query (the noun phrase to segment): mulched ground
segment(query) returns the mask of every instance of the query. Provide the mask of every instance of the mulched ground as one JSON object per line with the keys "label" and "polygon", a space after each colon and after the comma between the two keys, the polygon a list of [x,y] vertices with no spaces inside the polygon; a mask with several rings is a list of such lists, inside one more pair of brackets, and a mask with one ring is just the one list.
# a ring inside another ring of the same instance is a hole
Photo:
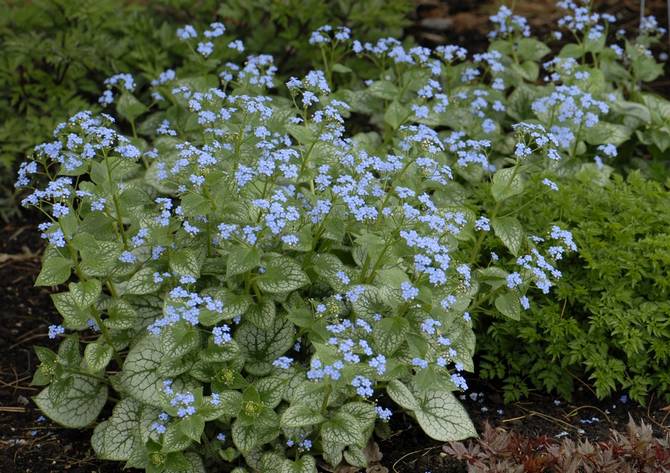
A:
{"label": "mulched ground", "polygon": [[[27,215],[21,223],[6,224],[0,228],[0,468],[3,473],[34,472],[111,473],[121,471],[121,464],[97,461],[89,445],[90,430],[81,431],[62,429],[42,417],[29,399],[38,392],[29,384],[37,362],[32,347],[36,344],[55,347],[55,343],[46,337],[48,325],[60,322],[46,289],[33,287],[43,245],[35,229],[39,220],[33,215]],[[586,390],[580,391],[570,404],[549,396],[535,395],[526,401],[504,406],[498,387],[471,380],[471,391],[462,399],[476,425],[481,429],[485,422],[533,437],[542,435],[599,440],[607,439],[610,429],[623,430],[630,417],[649,423],[659,435],[670,430],[670,405],[653,399],[644,407],[616,400],[598,401]],[[471,50],[484,49],[489,28],[488,16],[495,11],[497,2],[469,0],[450,1],[418,0],[414,26],[407,31],[425,45],[452,43],[466,44]],[[412,473],[453,473],[467,471],[464,464],[448,458],[442,451],[442,445],[425,437],[406,417],[397,414],[391,424],[393,435],[379,444],[383,457],[375,472]],[[516,0],[516,11],[529,17],[532,29],[546,34],[558,16],[553,0]],[[637,29],[639,0],[606,0],[595,3],[620,17],[619,27],[629,30]],[[665,0],[647,0],[647,12],[656,15],[664,25]],[[666,77],[653,83],[654,90],[666,94],[670,83]]]}

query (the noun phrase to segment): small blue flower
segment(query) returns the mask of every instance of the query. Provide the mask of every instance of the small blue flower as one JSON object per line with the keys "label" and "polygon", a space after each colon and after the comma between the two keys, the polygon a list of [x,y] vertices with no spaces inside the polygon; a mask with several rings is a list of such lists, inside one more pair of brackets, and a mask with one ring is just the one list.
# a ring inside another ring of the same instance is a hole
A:
{"label": "small blue flower", "polygon": [[48,337],[51,339],[56,339],[58,335],[62,335],[65,331],[65,328],[61,325],[50,325],[48,329]]}
{"label": "small blue flower", "polygon": [[409,282],[405,281],[405,282],[401,283],[401,293],[402,297],[405,301],[409,301],[415,299],[419,294],[419,290],[415,287]]}

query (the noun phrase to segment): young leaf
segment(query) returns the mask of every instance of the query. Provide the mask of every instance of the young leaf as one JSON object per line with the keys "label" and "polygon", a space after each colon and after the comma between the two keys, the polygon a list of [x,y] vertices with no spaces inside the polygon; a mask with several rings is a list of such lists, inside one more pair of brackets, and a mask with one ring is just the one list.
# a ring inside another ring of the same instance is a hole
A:
{"label": "young leaf", "polygon": [[103,341],[99,340],[85,346],[84,357],[88,369],[92,372],[98,372],[104,370],[111,360],[114,351],[112,347]]}
{"label": "young leaf", "polygon": [[49,255],[48,249],[45,253],[45,258],[43,259],[42,268],[38,276],[35,281],[35,286],[50,286],[62,284],[69,279],[73,264],[71,259],[52,254]]}

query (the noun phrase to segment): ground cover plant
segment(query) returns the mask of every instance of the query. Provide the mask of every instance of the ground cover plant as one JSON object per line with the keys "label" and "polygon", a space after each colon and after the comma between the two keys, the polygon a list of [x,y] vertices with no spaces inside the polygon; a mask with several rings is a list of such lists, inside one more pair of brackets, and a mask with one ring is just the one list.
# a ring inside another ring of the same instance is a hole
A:
{"label": "ground cover plant", "polygon": [[[108,77],[99,101],[110,113],[79,112],[55,128],[52,141],[41,144],[19,170],[18,187],[25,190],[23,205],[38,208],[47,220],[39,227],[49,244],[37,285],[62,286],[52,299],[64,322],[49,328],[49,337],[62,339],[58,352],[37,347],[41,365],[32,382],[44,388],[34,401],[53,420],[71,428],[93,424],[109,399],[114,405],[113,415],[96,425],[91,442],[99,456],[151,471],[199,471],[218,462],[232,471],[316,472],[316,464],[366,466],[366,447],[373,435],[388,435],[386,424],[395,409],[404,409],[434,440],[456,440],[477,434],[453,392],[467,388],[462,372],[474,370],[472,320],[489,314],[517,320],[561,278],[560,261],[578,248],[560,213],[541,228],[523,212],[525,203],[544,199],[569,180],[603,181],[620,145],[640,139],[667,121],[660,98],[639,92],[639,80],[652,80],[661,70],[645,48],[658,34],[652,28],[625,49],[604,44],[611,19],[562,1],[571,14],[563,24],[578,40],[550,60],[547,45],[531,37],[527,23],[504,7],[497,13],[490,51],[470,57],[461,46],[409,47],[392,38],[360,43],[345,26],[322,26],[308,38],[323,66],[280,82],[272,56],[251,55],[237,65],[226,56],[232,51],[242,52],[243,42],[225,35],[225,25],[215,21],[205,31],[186,24],[176,34],[190,52],[183,67],[162,71],[152,80],[150,97],[135,96],[135,77],[127,72]],[[348,66],[348,57],[371,65],[360,73]]]}

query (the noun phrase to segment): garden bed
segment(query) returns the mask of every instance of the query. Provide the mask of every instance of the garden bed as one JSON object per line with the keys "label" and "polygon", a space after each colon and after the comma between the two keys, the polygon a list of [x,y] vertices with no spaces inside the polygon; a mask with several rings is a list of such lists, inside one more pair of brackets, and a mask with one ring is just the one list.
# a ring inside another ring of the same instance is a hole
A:
{"label": "garden bed", "polygon": [[[38,362],[32,347],[36,343],[56,349],[58,343],[47,338],[47,327],[58,321],[58,315],[52,305],[47,288],[34,288],[33,283],[39,271],[39,259],[44,245],[35,229],[36,216],[29,215],[26,222],[5,224],[0,231],[0,279],[3,283],[0,300],[0,449],[4,452],[0,459],[2,471],[39,473],[68,471],[74,473],[119,471],[119,464],[97,460],[89,444],[91,430],[64,429],[45,419],[28,399],[39,391],[29,384]],[[471,388],[462,399],[478,430],[482,432],[485,423],[519,433],[528,438],[549,437],[605,441],[611,430],[623,431],[630,418],[648,423],[660,437],[670,430],[670,406],[654,399],[645,407],[617,399],[598,401],[585,387],[571,403],[550,396],[534,393],[529,400],[506,405],[502,401],[499,386],[470,380]],[[405,473],[429,471],[436,473],[465,471],[464,463],[450,458],[442,449],[443,444],[430,439],[408,418],[400,416],[391,423],[392,436],[379,442],[382,458],[379,464],[392,472]]]}
{"label": "garden bed", "polygon": [[[40,216],[26,212],[23,222],[6,224],[0,230],[0,406],[0,466],[7,472],[118,472],[121,464],[97,460],[90,444],[91,430],[64,429],[44,418],[30,399],[40,389],[29,384],[39,362],[32,347],[39,345],[56,349],[58,342],[47,337],[48,327],[61,321],[50,298],[53,288],[34,287],[45,245],[36,229]],[[525,444],[525,448],[540,450],[563,439],[595,442],[604,447],[611,438],[612,431],[624,432],[631,420],[647,424],[656,438],[665,438],[670,431],[670,404],[652,396],[646,406],[640,406],[623,396],[599,401],[586,382],[576,380],[581,386],[571,401],[532,391],[526,401],[504,404],[501,385],[483,382],[471,375],[467,393],[459,395],[480,435],[487,425],[516,433],[515,445]],[[367,473],[399,472],[461,472],[467,470],[466,463],[447,454],[444,443],[429,439],[415,421],[398,411],[390,423],[390,437],[378,440],[379,453],[370,450],[373,460]],[[473,50],[483,49],[487,43],[488,17],[494,9],[485,2],[467,1],[453,8],[439,1],[420,1],[418,5],[413,27],[407,31],[424,44],[432,46],[446,42],[466,44]],[[551,2],[517,2],[518,13],[529,16],[533,29],[541,35],[556,19],[555,10],[546,8]],[[635,1],[602,2],[602,8],[619,16],[619,27],[634,29],[638,20]],[[667,95],[668,78],[663,76],[648,85],[651,90]],[[662,1],[649,1],[649,12],[663,18],[665,5]],[[108,402],[98,421],[110,417],[112,403]],[[658,455],[670,458],[670,448],[666,445]],[[469,440],[459,445],[474,446],[478,440]],[[358,470],[351,468],[337,473],[352,473]],[[491,441],[489,430],[483,441]]]}

